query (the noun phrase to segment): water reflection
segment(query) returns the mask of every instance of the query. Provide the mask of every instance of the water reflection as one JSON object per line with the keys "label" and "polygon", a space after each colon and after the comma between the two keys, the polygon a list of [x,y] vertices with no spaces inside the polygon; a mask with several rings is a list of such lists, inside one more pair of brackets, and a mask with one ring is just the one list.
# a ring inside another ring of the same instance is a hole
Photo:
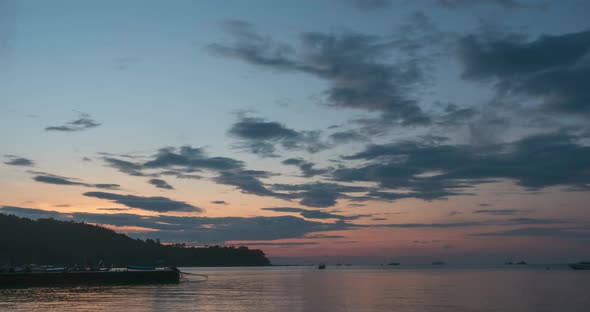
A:
{"label": "water reflection", "polygon": [[186,269],[193,272],[209,274],[209,280],[186,282],[176,285],[56,288],[0,289],[0,310],[23,311],[248,311],[465,311],[585,311],[590,302],[586,289],[590,282],[590,272],[571,271],[564,268],[547,271],[543,269],[447,269],[412,269],[350,268],[319,270],[309,267],[284,267],[278,268],[222,269]]}

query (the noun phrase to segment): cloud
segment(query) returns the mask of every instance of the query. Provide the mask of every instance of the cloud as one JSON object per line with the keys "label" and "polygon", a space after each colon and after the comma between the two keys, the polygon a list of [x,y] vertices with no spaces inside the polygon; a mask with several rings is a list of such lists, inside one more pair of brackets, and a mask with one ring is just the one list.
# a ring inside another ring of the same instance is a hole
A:
{"label": "cloud", "polygon": [[[199,172],[202,170],[192,167],[193,164],[179,165],[165,166],[162,168],[152,167],[151,164],[149,168],[139,161],[134,162],[111,157],[103,157],[103,159],[107,164],[107,166],[114,168],[123,173],[133,176],[155,177],[164,176],[173,176],[179,179],[202,179],[202,175],[191,174],[194,172]],[[156,173],[145,173],[150,170],[161,170]]]}
{"label": "cloud", "polygon": [[[327,106],[335,108],[346,108],[381,113],[382,117],[391,123],[403,125],[425,125],[430,123],[430,118],[419,106],[417,100],[410,96],[410,91],[423,86],[425,75],[422,59],[414,55],[405,61],[398,53],[395,58],[390,58],[396,52],[407,47],[408,37],[397,41],[391,39],[351,32],[346,32],[335,34],[316,32],[303,33],[300,37],[301,46],[297,49],[289,45],[275,42],[256,33],[250,24],[239,21],[228,22],[229,32],[235,40],[233,44],[212,44],[208,46],[209,50],[217,55],[239,59],[254,65],[284,72],[299,72],[308,74],[326,81],[330,85],[324,93],[324,101]],[[396,64],[392,59],[399,60]]]}
{"label": "cloud", "polygon": [[276,174],[266,171],[244,169],[244,161],[226,157],[211,157],[206,154],[203,148],[196,148],[189,146],[183,146],[179,148],[162,148],[148,160],[143,162],[137,161],[133,162],[110,157],[103,157],[108,165],[124,173],[134,176],[144,176],[157,177],[163,175],[170,175],[182,179],[199,179],[204,178],[199,175],[189,174],[193,172],[200,172],[204,170],[211,171],[217,175],[210,179],[215,183],[234,186],[243,193],[261,196],[268,196],[288,200],[294,198],[288,194],[275,192],[267,188],[261,179],[273,177]]}
{"label": "cloud", "polygon": [[242,116],[238,122],[234,123],[228,132],[230,136],[240,139],[242,142],[236,146],[263,157],[276,157],[276,143],[287,150],[304,150],[311,153],[315,153],[326,148],[326,144],[320,142],[320,131],[296,131],[286,127],[280,123],[267,121],[261,118],[246,117]]}
{"label": "cloud", "polygon": [[187,169],[185,170],[167,170],[159,172],[159,175],[164,175],[173,176],[178,179],[186,179],[199,180],[204,178],[203,176],[196,174],[190,174],[184,173],[184,171],[188,172],[192,172],[195,171],[191,169]]}
{"label": "cloud", "polygon": [[498,118],[493,119],[492,117],[486,116],[482,116],[481,112],[476,109],[472,107],[461,107],[455,104],[448,104],[444,106],[443,114],[439,116],[436,121],[437,124],[443,126],[460,126],[473,121],[477,117],[482,118],[486,118],[486,125],[490,125],[499,124],[500,119]]}
{"label": "cloud", "polygon": [[358,219],[362,217],[370,217],[370,215],[361,215],[347,216],[336,214],[315,210],[303,209],[299,208],[283,207],[271,207],[269,208],[261,208],[261,210],[273,211],[278,212],[288,212],[299,213],[303,217],[309,219],[327,219],[350,220],[354,220]]}
{"label": "cloud", "polygon": [[260,196],[268,196],[286,200],[294,198],[288,194],[275,192],[272,190],[268,189],[260,179],[264,178],[268,178],[272,176],[271,172],[252,170],[233,170],[231,171],[226,171],[220,172],[219,176],[215,177],[213,180],[218,183],[237,187],[243,194],[252,194]]}
{"label": "cloud", "polygon": [[93,223],[120,226],[133,226],[151,229],[144,233],[139,232],[129,234],[142,238],[158,236],[164,242],[184,242],[188,244],[199,245],[217,243],[229,241],[238,241],[242,242],[251,240],[256,241],[286,239],[305,238],[309,233],[346,230],[355,227],[344,222],[328,223],[315,222],[291,216],[265,217],[181,217],[160,215],[156,216],[145,216],[119,213],[111,214],[77,213],[66,214],[62,213],[35,209],[5,206],[0,208],[0,212],[14,214],[25,217],[38,218],[52,217],[56,219],[83,221]]}
{"label": "cloud", "polygon": [[369,11],[380,10],[388,7],[391,6],[392,2],[391,0],[338,0],[341,2],[348,5],[358,9]]}
{"label": "cloud", "polygon": [[590,78],[590,31],[575,32],[558,35],[545,35],[533,40],[527,40],[520,36],[507,36],[503,38],[497,38],[486,36],[468,35],[459,40],[460,56],[465,68],[463,74],[464,79],[479,81],[486,80],[495,82],[499,96],[506,97],[524,96],[541,101],[543,111],[590,116],[590,91],[584,82]]}
{"label": "cloud", "polygon": [[581,228],[554,228],[533,227],[529,228],[521,228],[504,231],[492,232],[484,233],[470,234],[470,236],[518,236],[551,237],[574,238],[590,238],[590,233],[586,231],[581,231],[580,232]]}
{"label": "cloud", "polygon": [[373,227],[399,228],[444,228],[467,227],[471,227],[485,225],[485,223],[479,222],[456,222],[454,223],[414,223],[392,224],[383,224],[373,225]]}
{"label": "cloud", "polygon": [[[216,175],[210,178],[215,183],[233,186],[243,193],[276,198],[284,200],[298,200],[301,205],[321,208],[334,206],[340,198],[355,201],[375,200],[392,201],[407,198],[417,198],[425,200],[435,200],[457,195],[470,195],[469,189],[476,185],[504,180],[510,180],[530,190],[536,190],[551,186],[565,186],[585,190],[590,183],[590,176],[584,173],[590,170],[590,147],[581,145],[577,136],[564,132],[532,135],[512,142],[482,146],[450,145],[445,141],[405,141],[388,144],[371,144],[362,151],[340,158],[347,161],[362,162],[359,166],[347,167],[343,165],[323,174],[335,183],[287,184],[268,184],[263,180],[273,178],[276,174],[266,171],[245,169],[242,161],[225,157],[209,157],[202,148],[187,147],[160,149],[158,153],[146,161],[138,162],[109,162],[118,168],[132,175],[149,173],[154,176],[166,173],[176,174],[204,170],[211,171]],[[286,164],[299,166],[308,177],[321,172],[310,163],[297,157],[285,160]],[[343,182],[373,182],[376,186],[346,186]],[[348,193],[364,193],[353,196]],[[68,181],[75,183],[85,183],[77,181]]]}
{"label": "cloud", "polygon": [[45,131],[51,131],[72,132],[81,131],[97,127],[102,125],[96,121],[88,114],[80,114],[79,118],[75,120],[60,126],[50,126],[45,128]]}
{"label": "cloud", "polygon": [[87,186],[91,187],[95,187],[101,189],[116,190],[120,189],[120,185],[118,184],[90,184]]}
{"label": "cloud", "polygon": [[87,192],[82,195],[89,197],[93,197],[112,201],[128,207],[151,211],[159,212],[182,211],[202,212],[202,209],[180,201],[175,201],[165,197],[145,197],[130,195],[122,195],[113,193],[101,192]]}
{"label": "cloud", "polygon": [[261,210],[265,210],[277,212],[291,212],[298,213],[304,211],[305,211],[305,209],[290,207],[271,207],[269,208],[261,208]]}
{"label": "cloud", "polygon": [[459,8],[471,6],[476,5],[495,5],[506,8],[519,8],[526,7],[525,5],[517,1],[513,0],[437,0],[436,2],[440,5],[444,7],[451,8]]}
{"label": "cloud", "polygon": [[132,209],[130,208],[97,208],[97,210],[110,211],[124,211]]}
{"label": "cloud", "polygon": [[334,218],[342,220],[355,220],[359,218],[368,216],[370,215],[364,215],[346,216],[335,214],[325,212],[316,210],[306,210],[301,212],[301,216],[302,216],[309,219],[330,219]]}
{"label": "cloud", "polygon": [[367,142],[370,140],[367,136],[363,134],[358,131],[352,130],[345,130],[347,131],[343,131],[335,132],[329,135],[329,138],[336,144],[342,144],[358,142]]}
{"label": "cloud", "polygon": [[175,188],[173,187],[164,180],[160,179],[150,179],[148,182],[148,183],[153,185],[158,188],[166,189],[171,190]]}
{"label": "cloud", "polygon": [[317,245],[320,243],[316,242],[244,242],[244,245],[253,246],[300,246],[313,245]]}
{"label": "cloud", "polygon": [[511,215],[518,214],[523,212],[523,210],[513,209],[482,209],[484,210],[479,210],[473,211],[473,213],[478,214],[498,215]]}
{"label": "cloud", "polygon": [[[454,9],[474,6],[477,5],[494,5],[508,9],[529,7],[515,0],[435,0],[434,2],[442,7]],[[366,11],[371,11],[382,10],[391,6],[395,3],[393,0],[339,0],[341,2],[358,9]],[[411,2],[410,0],[405,3]]]}
{"label": "cloud", "polygon": [[327,169],[316,169],[313,167],[316,165],[312,163],[304,160],[300,158],[290,158],[282,161],[281,163],[285,165],[291,165],[296,166],[301,170],[303,178],[304,177],[313,177],[317,175],[322,175],[330,171]]}
{"label": "cloud", "polygon": [[[310,239],[333,238],[345,238],[339,235],[331,235],[324,232],[350,230],[373,227],[382,228],[454,228],[473,227],[497,224],[495,223],[473,222],[441,223],[419,223],[364,225],[351,224],[341,220],[331,223],[315,222],[292,216],[258,217],[187,217],[160,215],[156,216],[145,216],[125,213],[103,214],[76,212],[68,213],[10,206],[0,207],[0,213],[14,214],[18,216],[32,218],[50,218],[119,226],[132,226],[151,229],[144,233],[139,232],[131,234],[143,238],[156,236],[167,242],[182,242],[197,245],[234,241],[267,241],[302,238]],[[588,238],[587,228],[581,227],[572,227],[568,228],[526,228],[500,232],[475,234],[470,236],[534,236],[583,237]],[[281,211],[280,207],[276,207],[276,211]]]}
{"label": "cloud", "polygon": [[21,157],[14,155],[3,155],[8,159],[4,164],[15,166],[31,167],[35,166],[35,162],[34,161],[27,158]]}
{"label": "cloud", "polygon": [[215,201],[211,201],[212,204],[223,205],[227,205],[230,204],[225,201],[221,200],[217,200]]}
{"label": "cloud", "polygon": [[115,190],[120,189],[120,184],[107,184],[103,183],[95,184],[83,182],[77,179],[69,178],[41,172],[31,171],[30,173],[37,174],[32,178],[37,182],[59,185],[68,185],[88,187],[103,189]]}
{"label": "cloud", "polygon": [[442,241],[438,240],[414,240],[413,242],[414,244],[418,244],[425,245],[433,243],[439,243]]}
{"label": "cloud", "polygon": [[346,236],[338,235],[319,234],[309,234],[311,235],[306,235],[305,238],[312,239],[332,239],[347,238]]}
{"label": "cloud", "polygon": [[141,164],[136,163],[129,161],[119,159],[110,157],[103,157],[103,159],[109,166],[118,170],[123,173],[134,176],[141,176],[145,175],[140,171],[143,169]]}
{"label": "cloud", "polygon": [[349,160],[363,160],[368,162],[356,168],[340,168],[334,171],[333,180],[341,182],[374,182],[384,189],[403,189],[407,192],[394,192],[372,191],[369,196],[390,200],[413,197],[428,200],[443,198],[454,195],[465,194],[466,189],[479,184],[502,180],[511,180],[528,189],[535,190],[551,186],[569,186],[585,190],[590,182],[590,177],[587,173],[590,168],[590,147],[578,143],[577,137],[564,133],[555,133],[529,136],[513,142],[482,147],[461,145],[425,144],[414,142],[407,142],[379,145],[370,145],[365,150],[342,158]]}
{"label": "cloud", "polygon": [[163,148],[159,150],[154,159],[146,162],[142,166],[142,168],[147,169],[182,167],[195,170],[204,169],[217,171],[222,170],[241,169],[244,165],[243,161],[225,157],[208,157],[203,148],[194,148],[190,146],[183,146],[178,149],[174,148]]}
{"label": "cloud", "polygon": [[555,219],[533,218],[513,218],[508,220],[505,224],[512,225],[510,224],[527,225],[533,225],[552,224],[559,224],[568,223],[564,221],[559,219]]}
{"label": "cloud", "polygon": [[292,198],[301,198],[300,204],[305,206],[312,207],[322,208],[334,206],[339,198],[354,198],[344,193],[351,193],[366,192],[369,188],[358,186],[350,186],[331,183],[326,183],[316,182],[318,183],[298,184],[272,184],[272,190],[289,191]]}
{"label": "cloud", "polygon": [[74,185],[87,186],[87,184],[79,182],[72,181],[66,178],[59,177],[55,176],[42,175],[38,175],[32,178],[36,181],[44,183],[62,185]]}
{"label": "cloud", "polygon": [[69,215],[55,211],[51,211],[38,209],[28,208],[24,208],[12,206],[1,206],[0,211],[2,213],[9,214],[13,214],[18,216],[23,217],[34,219],[46,218],[63,219],[67,219]]}

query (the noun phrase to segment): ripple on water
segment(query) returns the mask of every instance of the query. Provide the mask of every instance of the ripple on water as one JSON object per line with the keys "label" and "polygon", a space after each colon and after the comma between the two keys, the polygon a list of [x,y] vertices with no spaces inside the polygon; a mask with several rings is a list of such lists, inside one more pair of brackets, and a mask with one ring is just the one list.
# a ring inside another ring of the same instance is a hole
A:
{"label": "ripple on water", "polygon": [[405,269],[385,270],[381,268],[346,268],[318,271],[311,268],[286,267],[282,268],[254,268],[184,269],[196,273],[203,271],[210,277],[207,281],[194,281],[171,285],[94,287],[56,287],[21,289],[0,289],[0,311],[123,311],[127,312],[144,311],[311,311],[361,311],[365,312],[390,311],[454,311],[536,311],[587,311],[590,301],[586,288],[590,283],[590,273],[559,269],[549,271],[529,269],[475,269],[465,270],[443,269]]}

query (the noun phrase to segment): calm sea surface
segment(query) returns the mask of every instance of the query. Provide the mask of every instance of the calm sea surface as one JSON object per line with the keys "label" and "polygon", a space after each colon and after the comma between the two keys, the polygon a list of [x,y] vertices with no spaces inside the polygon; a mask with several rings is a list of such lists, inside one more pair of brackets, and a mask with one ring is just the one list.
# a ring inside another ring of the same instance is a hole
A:
{"label": "calm sea surface", "polygon": [[329,266],[325,271],[309,267],[232,268],[186,268],[182,271],[209,275],[207,280],[197,276],[190,276],[191,281],[176,285],[57,288],[0,289],[0,311],[240,311],[324,311],[329,312],[352,311],[541,311],[590,311],[590,271],[575,271],[563,266],[547,266],[457,267],[448,265],[439,267],[343,267]]}

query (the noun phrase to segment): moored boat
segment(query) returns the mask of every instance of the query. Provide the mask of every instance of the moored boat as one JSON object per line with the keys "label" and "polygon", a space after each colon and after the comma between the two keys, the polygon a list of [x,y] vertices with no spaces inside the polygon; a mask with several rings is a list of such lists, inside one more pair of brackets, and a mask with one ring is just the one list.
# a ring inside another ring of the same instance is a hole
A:
{"label": "moored boat", "polygon": [[22,272],[10,272],[0,273],[0,287],[20,287],[66,285],[114,285],[137,284],[155,284],[178,283],[180,280],[180,271],[174,267],[169,268],[135,269],[119,268],[121,269],[71,271],[67,269],[60,271]]}
{"label": "moored boat", "polygon": [[575,270],[590,270],[590,262],[577,262],[579,263],[574,263],[568,264],[568,266]]}

